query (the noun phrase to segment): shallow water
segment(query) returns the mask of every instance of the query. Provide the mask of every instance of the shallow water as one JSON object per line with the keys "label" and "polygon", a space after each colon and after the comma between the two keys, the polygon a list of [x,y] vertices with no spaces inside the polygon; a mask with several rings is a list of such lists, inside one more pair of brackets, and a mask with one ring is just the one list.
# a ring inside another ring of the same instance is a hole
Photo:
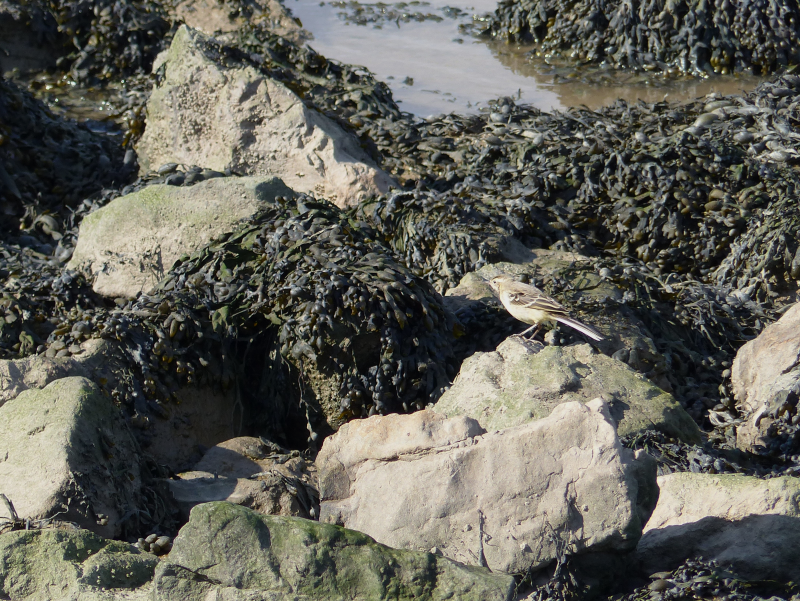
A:
{"label": "shallow water", "polygon": [[[481,15],[495,10],[496,0],[431,0],[427,2],[376,5],[314,0],[285,0],[286,5],[315,38],[308,45],[327,57],[366,67],[390,86],[402,109],[421,116],[453,112],[475,112],[493,98],[511,95],[520,101],[548,111],[578,105],[598,108],[620,98],[630,101],[641,99],[646,101],[690,99],[713,92],[731,94],[754,88],[763,78],[744,76],[715,77],[704,80],[693,78],[668,79],[658,75],[592,72],[565,66],[556,67],[541,60],[531,62],[525,55],[530,49],[472,37],[460,30],[459,25],[471,23],[472,15]],[[368,20],[389,13],[393,19]],[[410,22],[395,18],[405,13]],[[412,19],[426,15],[430,17],[420,22]]]}

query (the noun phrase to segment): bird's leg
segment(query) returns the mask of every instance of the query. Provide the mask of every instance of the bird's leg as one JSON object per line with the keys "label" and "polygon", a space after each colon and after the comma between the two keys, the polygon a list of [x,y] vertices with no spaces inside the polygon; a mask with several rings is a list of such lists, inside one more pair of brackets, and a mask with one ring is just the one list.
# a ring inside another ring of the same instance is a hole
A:
{"label": "bird's leg", "polygon": [[539,324],[534,324],[534,325],[527,329],[523,332],[517,335],[524,338],[526,334],[532,330],[534,330],[533,334],[528,338],[533,339],[538,332],[539,326]]}

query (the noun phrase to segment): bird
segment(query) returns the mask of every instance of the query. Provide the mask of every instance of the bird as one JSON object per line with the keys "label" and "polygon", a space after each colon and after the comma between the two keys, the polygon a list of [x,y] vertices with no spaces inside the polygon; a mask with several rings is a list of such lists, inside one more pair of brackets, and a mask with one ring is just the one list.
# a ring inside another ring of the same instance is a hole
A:
{"label": "bird", "polygon": [[575,329],[596,341],[604,339],[603,335],[593,328],[581,322],[570,317],[565,307],[545,294],[535,286],[515,281],[511,276],[503,274],[495,277],[488,283],[497,294],[504,307],[513,317],[532,326],[519,335],[523,336],[534,329],[534,337],[540,326],[546,324],[562,323]]}

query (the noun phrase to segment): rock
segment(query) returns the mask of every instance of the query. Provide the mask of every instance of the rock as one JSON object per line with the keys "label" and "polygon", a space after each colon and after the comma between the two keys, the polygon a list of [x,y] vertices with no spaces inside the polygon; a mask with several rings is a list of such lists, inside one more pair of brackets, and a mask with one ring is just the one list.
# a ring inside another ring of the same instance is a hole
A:
{"label": "rock", "polygon": [[153,185],[131,194],[117,198],[104,207],[86,216],[81,222],[77,244],[68,267],[81,270],[94,277],[93,290],[108,297],[135,297],[138,292],[146,292],[161,279],[179,257],[203,247],[216,236],[231,231],[237,222],[253,215],[268,202],[279,196],[294,196],[293,192],[277,178],[258,177],[209,179],[190,187]]}
{"label": "rock", "polygon": [[84,342],[81,346],[83,351],[79,356],[52,358],[41,355],[35,355],[15,360],[0,360],[0,408],[7,401],[17,397],[22,392],[29,389],[41,389],[55,380],[71,376],[83,376],[91,379],[104,376],[104,363],[107,356],[112,353],[112,345],[107,341],[95,339]]}
{"label": "rock", "polygon": [[292,17],[291,12],[278,0],[253,0],[247,4],[250,14],[247,18],[238,11],[233,3],[204,0],[184,0],[175,5],[174,15],[188,26],[210,35],[215,33],[235,31],[247,24],[257,25],[263,22],[276,34],[300,45],[312,38],[311,34],[302,28],[298,20]]}
{"label": "rock", "polygon": [[128,543],[104,539],[89,531],[80,529],[60,530],[49,529],[10,532],[0,535],[0,598],[30,601],[49,601],[55,599],[62,601],[143,601],[152,599],[150,583],[159,559],[151,555],[140,551]]}
{"label": "rock", "polygon": [[88,379],[81,377],[68,377],[51,383],[41,390],[26,390],[0,407],[0,491],[10,499],[20,519],[40,520],[50,518],[74,522],[82,527],[107,537],[123,535],[130,512],[138,509],[141,483],[138,446],[113,403]]}
{"label": "rock", "polygon": [[298,96],[283,84],[266,76],[249,62],[236,62],[232,55],[227,55],[224,67],[219,61],[220,49],[213,40],[183,25],[175,35],[169,50],[160,55],[153,67],[158,82],[148,100],[145,132],[137,148],[141,169],[146,172],[166,163],[192,164],[220,171],[228,169],[240,174],[278,176],[295,191],[317,194],[343,207],[357,203],[361,198],[386,192],[394,181],[369,159],[354,136],[317,111],[308,108]]}
{"label": "rock", "polygon": [[546,417],[560,404],[577,400],[585,402],[599,396],[609,399],[609,411],[617,423],[618,435],[624,436],[654,429],[689,443],[699,443],[701,434],[696,424],[672,396],[657,387],[644,377],[622,362],[597,352],[588,344],[544,347],[541,343],[525,341],[511,336],[493,352],[477,353],[465,360],[451,388],[442,395],[432,410],[447,417],[463,415],[476,419],[490,431],[515,426]]}
{"label": "rock", "polygon": [[732,566],[743,578],[758,580],[799,581],[800,567],[796,559],[800,554],[800,480],[792,477],[761,479],[739,475],[715,475],[688,473],[675,473],[658,477],[660,494],[657,506],[646,526],[636,552],[646,574],[675,568],[687,558],[702,556],[705,560],[717,560],[720,564]]}
{"label": "rock", "polygon": [[356,599],[449,599],[490,601],[512,599],[514,578],[490,573],[487,569],[465,566],[429,553],[397,550],[385,547],[362,533],[299,518],[260,515],[248,509],[227,503],[218,502],[199,505],[192,510],[190,520],[175,539],[170,556],[157,569],[154,584],[155,598],[163,601],[216,598],[235,599],[292,599],[334,601]]}
{"label": "rock", "polygon": [[[731,382],[738,410],[746,416],[746,421],[737,428],[737,447],[743,450],[750,451],[769,445],[770,439],[774,432],[775,418],[783,416],[785,408],[791,413],[797,413],[797,398],[800,391],[800,304],[795,304],[776,322],[766,327],[757,338],[748,342],[739,349],[731,369]],[[785,401],[793,401],[794,408],[784,407]]]}
{"label": "rock", "polygon": [[386,544],[400,548],[423,549],[439,548],[445,557],[471,564],[482,563],[495,572],[521,573],[547,565],[556,558],[562,545],[568,554],[632,549],[655,503],[655,466],[651,461],[639,466],[632,452],[621,447],[606,405],[598,399],[588,403],[571,402],[560,405],[546,419],[488,434],[470,417],[446,418],[430,410],[407,415],[376,416],[348,423],[325,441],[316,461],[320,476],[321,521],[336,523],[361,531]]}
{"label": "rock", "polygon": [[190,510],[196,505],[213,501],[226,501],[247,507],[264,514],[315,518],[319,516],[319,503],[316,485],[316,470],[313,463],[308,463],[297,454],[276,453],[275,445],[268,445],[258,438],[239,437],[219,444],[208,450],[202,459],[190,471],[178,474],[180,479],[167,481],[174,498],[185,520],[189,519]]}

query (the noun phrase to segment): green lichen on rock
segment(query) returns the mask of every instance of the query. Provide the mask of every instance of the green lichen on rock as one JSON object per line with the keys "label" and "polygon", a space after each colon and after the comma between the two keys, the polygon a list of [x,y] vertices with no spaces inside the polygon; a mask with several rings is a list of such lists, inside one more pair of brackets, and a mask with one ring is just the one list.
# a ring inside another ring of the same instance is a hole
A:
{"label": "green lichen on rock", "polygon": [[204,599],[211,591],[236,589],[237,598],[248,598],[285,599],[284,594],[299,600],[323,599],[329,601],[356,599],[431,600],[458,599],[463,601],[476,600],[510,599],[515,581],[511,576],[493,574],[484,568],[469,567],[430,553],[391,549],[358,532],[299,518],[262,515],[242,507],[223,502],[198,505],[192,510],[190,520],[176,539],[168,560],[159,566],[155,580],[156,595],[165,600]]}
{"label": "green lichen on rock", "polygon": [[[127,543],[103,539],[87,530],[35,530],[10,532],[0,535],[0,598],[11,599],[41,600],[114,599],[113,591],[136,589],[151,581],[158,561],[155,556],[144,553]],[[125,599],[145,598],[128,594]]]}
{"label": "green lichen on rock", "polygon": [[700,429],[673,397],[621,362],[596,352],[587,344],[564,347],[533,345],[512,337],[501,344],[495,352],[479,353],[465,360],[459,377],[433,408],[446,416],[465,415],[477,419],[487,430],[498,430],[546,417],[556,405],[573,400],[586,402],[598,396],[608,399],[612,416],[618,421],[618,435],[624,436],[654,429],[689,443],[700,442]]}
{"label": "green lichen on rock", "polygon": [[237,227],[238,222],[251,217],[279,196],[291,197],[294,193],[280,179],[272,177],[219,177],[204,181],[192,187],[154,185],[118,198],[84,218],[80,225],[79,236],[69,267],[85,271],[94,278],[93,289],[104,296],[129,298],[141,291],[147,292],[161,279],[181,255],[191,253],[205,246],[215,237],[229,232]]}

